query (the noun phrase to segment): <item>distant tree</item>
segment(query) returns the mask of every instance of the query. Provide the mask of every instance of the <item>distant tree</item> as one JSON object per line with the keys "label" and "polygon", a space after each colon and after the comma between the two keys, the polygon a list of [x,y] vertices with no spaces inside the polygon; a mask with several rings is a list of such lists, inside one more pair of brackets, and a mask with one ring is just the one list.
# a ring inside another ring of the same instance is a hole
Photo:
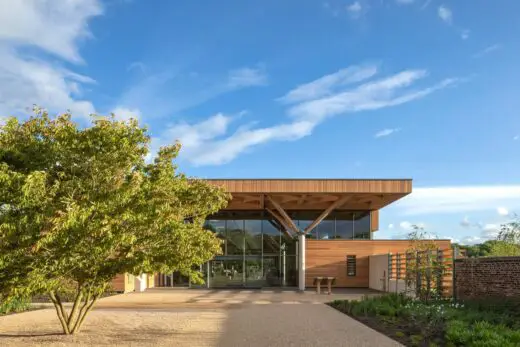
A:
{"label": "distant tree", "polygon": [[[146,129],[139,127],[136,120],[121,122],[113,118],[95,117],[90,127],[81,128],[72,122],[69,113],[51,119],[46,112],[36,109],[36,115],[22,122],[13,117],[0,127],[0,300],[7,302],[15,298],[46,292],[54,305],[64,333],[71,334],[78,332],[88,312],[116,275],[126,273],[135,274],[178,271],[188,276],[195,282],[202,282],[202,276],[192,266],[203,264],[220,251],[220,243],[212,232],[203,229],[205,217],[224,207],[229,197],[223,190],[200,180],[189,178],[178,172],[173,162],[181,148],[179,144],[161,148],[153,163],[146,164],[149,141]],[[68,313],[63,306],[62,295],[72,285],[74,298],[72,308]]]}
{"label": "distant tree", "polygon": [[515,215],[513,220],[509,222],[502,225],[498,236],[496,242],[491,246],[490,255],[493,256],[520,256],[520,219]]}

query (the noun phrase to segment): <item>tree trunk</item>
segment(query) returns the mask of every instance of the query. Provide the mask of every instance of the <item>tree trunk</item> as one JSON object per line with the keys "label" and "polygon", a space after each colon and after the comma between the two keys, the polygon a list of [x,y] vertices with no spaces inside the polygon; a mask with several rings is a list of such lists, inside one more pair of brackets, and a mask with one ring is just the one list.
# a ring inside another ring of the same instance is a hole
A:
{"label": "tree trunk", "polygon": [[70,331],[68,327],[68,323],[63,314],[64,309],[63,308],[62,303],[57,300],[55,293],[52,290],[49,294],[50,298],[54,305],[59,319],[63,329],[64,334],[68,335],[69,333],[70,335]]}
{"label": "tree trunk", "polygon": [[92,296],[90,287],[86,296],[83,295],[84,291],[80,286],[78,289],[70,314],[68,315],[58,294],[53,291],[49,292],[49,296],[55,307],[58,318],[62,326],[64,334],[68,335],[78,333],[87,315],[90,311],[100,295],[96,294]]}

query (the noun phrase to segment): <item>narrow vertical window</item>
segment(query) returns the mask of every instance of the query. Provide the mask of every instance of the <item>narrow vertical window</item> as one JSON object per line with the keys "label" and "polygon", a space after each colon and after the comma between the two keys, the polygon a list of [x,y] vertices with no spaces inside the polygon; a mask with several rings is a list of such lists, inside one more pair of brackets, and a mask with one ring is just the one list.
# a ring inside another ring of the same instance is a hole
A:
{"label": "narrow vertical window", "polygon": [[347,276],[351,277],[352,276],[356,276],[356,256],[354,255],[347,255],[346,260],[347,272]]}

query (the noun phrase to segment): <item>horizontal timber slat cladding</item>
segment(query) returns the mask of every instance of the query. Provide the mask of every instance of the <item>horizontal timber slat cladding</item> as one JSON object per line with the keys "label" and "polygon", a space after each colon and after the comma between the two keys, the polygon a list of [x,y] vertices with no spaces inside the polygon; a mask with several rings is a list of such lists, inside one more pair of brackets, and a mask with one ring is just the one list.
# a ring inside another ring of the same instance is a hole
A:
{"label": "horizontal timber slat cladding", "polygon": [[213,184],[221,186],[231,193],[288,193],[292,192],[299,193],[400,193],[406,194],[412,191],[412,179],[390,179],[386,180],[380,179],[299,179],[208,179],[207,181]]}
{"label": "horizontal timber slat cladding", "polygon": [[[405,252],[410,246],[409,240],[337,240],[329,241],[308,239],[306,242],[306,287],[314,287],[313,281],[315,277],[336,277],[336,287],[360,287],[365,288],[369,287],[369,256],[377,254],[398,253]],[[347,270],[346,259],[347,255],[356,255],[356,276],[347,276]],[[450,249],[451,245],[449,240],[435,240],[440,249]]]}
{"label": "horizontal timber slat cladding", "polygon": [[111,283],[112,287],[112,291],[113,290],[117,292],[125,292],[125,287],[126,275],[124,274],[118,274],[112,281]]}

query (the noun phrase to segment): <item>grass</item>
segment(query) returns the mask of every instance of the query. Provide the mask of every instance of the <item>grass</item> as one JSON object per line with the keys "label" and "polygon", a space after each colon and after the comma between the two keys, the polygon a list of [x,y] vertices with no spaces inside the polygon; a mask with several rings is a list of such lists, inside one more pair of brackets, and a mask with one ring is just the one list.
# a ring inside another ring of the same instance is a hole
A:
{"label": "grass", "polygon": [[457,303],[447,300],[441,300],[426,302],[414,300],[404,295],[396,294],[386,294],[378,297],[366,297],[361,300],[340,300],[329,303],[329,305],[355,318],[371,327],[408,346],[494,346],[507,347],[520,346],[520,302],[503,301],[497,302],[492,301]]}

